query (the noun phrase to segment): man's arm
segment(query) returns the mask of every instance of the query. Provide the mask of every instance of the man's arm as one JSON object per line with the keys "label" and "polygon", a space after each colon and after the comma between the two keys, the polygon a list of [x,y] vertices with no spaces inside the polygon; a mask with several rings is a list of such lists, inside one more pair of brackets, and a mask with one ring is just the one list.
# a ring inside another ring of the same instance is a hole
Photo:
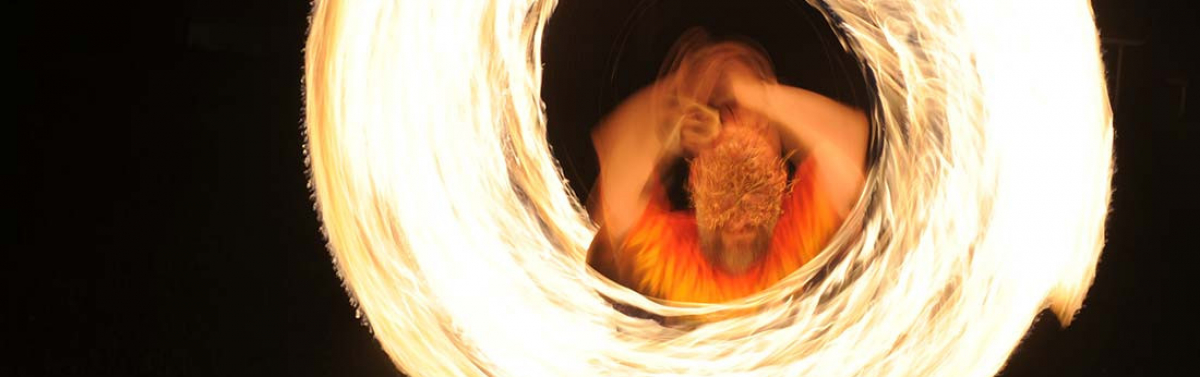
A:
{"label": "man's arm", "polygon": [[798,146],[808,151],[807,158],[816,158],[819,179],[840,215],[844,217],[857,200],[863,186],[868,133],[868,122],[866,116],[860,111],[813,92],[802,89],[774,83],[761,82],[753,84],[743,82],[735,91],[739,103],[763,114],[781,125],[780,132],[786,147],[794,148]]}
{"label": "man's arm", "polygon": [[659,167],[674,160],[681,154],[676,130],[667,129],[671,125],[672,113],[666,86],[662,84],[654,84],[637,92],[616,108],[591,134],[599,161],[600,172],[598,180],[600,222],[613,246],[622,239],[644,210],[649,200],[648,184],[654,178]]}

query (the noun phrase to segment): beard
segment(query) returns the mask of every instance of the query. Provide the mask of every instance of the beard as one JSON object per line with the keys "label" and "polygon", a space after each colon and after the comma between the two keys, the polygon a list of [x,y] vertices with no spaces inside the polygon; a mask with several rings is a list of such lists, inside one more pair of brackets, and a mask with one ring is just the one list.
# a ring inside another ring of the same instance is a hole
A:
{"label": "beard", "polygon": [[699,154],[690,161],[688,189],[696,211],[698,226],[702,229],[720,229],[730,225],[747,225],[751,227],[772,226],[782,213],[782,197],[787,188],[786,163],[770,145],[761,131],[745,128],[726,128],[721,131],[720,140],[717,145]]}
{"label": "beard", "polygon": [[[691,161],[689,187],[695,212],[702,253],[711,262],[727,272],[740,273],[749,269],[767,253],[774,227],[782,214],[782,198],[787,188],[786,164],[769,145],[760,131],[746,128],[727,128],[722,131],[722,140],[715,146],[697,156]],[[750,236],[729,237],[727,230],[751,229]]]}
{"label": "beard", "polygon": [[754,229],[752,238],[744,240],[734,241],[722,235],[721,231],[717,229],[702,229],[699,233],[701,251],[708,260],[726,273],[737,274],[745,272],[751,268],[767,254],[770,245],[772,230],[766,226],[761,226]]}

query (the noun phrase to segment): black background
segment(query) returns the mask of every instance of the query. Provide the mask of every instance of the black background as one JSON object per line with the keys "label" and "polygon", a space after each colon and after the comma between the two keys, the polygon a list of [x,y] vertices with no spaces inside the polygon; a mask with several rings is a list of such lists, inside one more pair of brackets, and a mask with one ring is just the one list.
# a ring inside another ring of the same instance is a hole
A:
{"label": "black background", "polygon": [[[18,28],[16,90],[10,90],[18,116],[16,191],[9,198],[18,205],[16,244],[10,247],[8,324],[13,327],[4,338],[12,362],[0,363],[0,375],[157,376],[387,376],[399,374],[355,314],[326,253],[305,182],[302,136],[302,50],[309,6],[305,1],[184,1],[41,3],[33,13],[33,27]],[[1052,315],[1043,314],[1002,373],[1007,376],[1150,376],[1186,374],[1180,367],[1197,349],[1184,340],[1192,310],[1185,307],[1194,285],[1184,277],[1196,248],[1183,233],[1194,229],[1196,166],[1196,24],[1200,15],[1185,2],[1103,1],[1094,2],[1114,96],[1117,167],[1108,243],[1086,305],[1073,326],[1062,330]],[[716,31],[747,34],[767,46],[783,80],[859,106],[870,104],[854,62],[841,51],[824,21],[806,5],[780,0],[725,6],[671,2],[561,1],[545,35],[545,85],[550,139],[574,190],[584,197],[596,171],[585,131],[625,94],[653,79],[666,49],[685,25],[701,23]]]}

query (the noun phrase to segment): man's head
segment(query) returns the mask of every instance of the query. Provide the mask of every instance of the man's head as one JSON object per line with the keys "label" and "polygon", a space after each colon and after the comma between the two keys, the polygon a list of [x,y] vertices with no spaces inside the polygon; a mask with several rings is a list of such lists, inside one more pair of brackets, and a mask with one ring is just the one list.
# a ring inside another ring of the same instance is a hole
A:
{"label": "man's head", "polygon": [[765,118],[758,114],[734,107],[721,110],[722,129],[715,144],[692,158],[688,185],[695,211],[702,250],[709,259],[728,272],[736,273],[745,271],[767,251],[775,225],[782,213],[782,197],[787,187],[786,166],[780,155],[778,139],[770,130]]}
{"label": "man's head", "polygon": [[736,273],[745,271],[766,253],[775,225],[781,214],[782,197],[787,185],[786,166],[780,155],[779,137],[763,115],[739,107],[728,85],[727,72],[739,69],[767,82],[776,81],[773,69],[764,49],[749,40],[735,37],[715,39],[699,28],[687,32],[678,40],[663,67],[676,96],[691,104],[719,110],[719,122],[714,122],[710,111],[686,110],[681,118],[680,142],[686,153],[692,157],[688,186],[695,210],[702,251],[709,260],[727,271]]}

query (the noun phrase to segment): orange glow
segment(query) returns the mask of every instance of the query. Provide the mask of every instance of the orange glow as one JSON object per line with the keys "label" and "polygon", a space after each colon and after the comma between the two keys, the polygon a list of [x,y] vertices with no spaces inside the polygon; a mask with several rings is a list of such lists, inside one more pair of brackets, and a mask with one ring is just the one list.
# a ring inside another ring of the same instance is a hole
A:
{"label": "orange glow", "polygon": [[[827,17],[846,33],[842,42],[869,66],[880,102],[872,115],[884,153],[869,173],[861,200],[819,256],[769,289],[725,304],[685,305],[660,304],[601,278],[585,264],[586,248],[597,230],[569,191],[546,143],[545,116],[540,99],[542,33],[555,1],[316,0],[306,52],[307,148],[313,193],[339,276],[385,351],[407,375],[534,376],[636,375],[983,376],[997,373],[1039,312],[1048,306],[1067,324],[1082,305],[1103,245],[1112,167],[1112,128],[1095,25],[1087,0],[1060,0],[1031,3],[975,0],[827,1]],[[685,331],[619,314],[602,296],[666,317],[717,315],[722,319]]]}

